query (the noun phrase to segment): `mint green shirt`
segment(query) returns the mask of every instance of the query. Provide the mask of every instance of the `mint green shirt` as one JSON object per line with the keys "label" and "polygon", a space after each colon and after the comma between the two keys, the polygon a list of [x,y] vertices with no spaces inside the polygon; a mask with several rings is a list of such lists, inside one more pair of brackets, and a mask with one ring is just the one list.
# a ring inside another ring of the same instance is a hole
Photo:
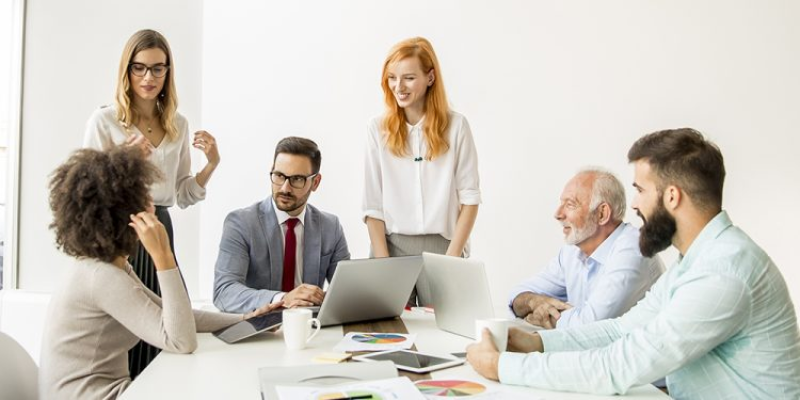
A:
{"label": "mint green shirt", "polygon": [[707,399],[735,398],[760,399],[800,399],[800,335],[794,310],[784,279],[768,255],[740,229],[733,224],[724,210],[708,223],[684,255],[658,280],[642,301],[621,317],[570,329],[541,331],[545,352],[528,354],[505,352],[500,357],[499,372],[500,382],[555,390],[605,394],[623,394],[633,386],[646,384],[666,376],[670,395],[676,398]]}

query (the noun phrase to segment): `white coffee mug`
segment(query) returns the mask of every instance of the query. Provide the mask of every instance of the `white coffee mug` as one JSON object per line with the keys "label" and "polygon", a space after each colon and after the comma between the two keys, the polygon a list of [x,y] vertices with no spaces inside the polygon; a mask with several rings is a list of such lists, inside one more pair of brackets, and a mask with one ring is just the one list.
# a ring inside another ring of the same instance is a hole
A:
{"label": "white coffee mug", "polygon": [[499,352],[503,352],[507,349],[508,333],[508,324],[509,320],[497,318],[493,318],[491,319],[480,319],[475,321],[476,331],[476,341],[481,342],[484,328],[488,329],[491,333],[492,339]]}
{"label": "white coffee mug", "polygon": [[[283,311],[282,316],[283,320],[282,324],[282,328],[284,339],[287,349],[292,350],[300,350],[306,347],[307,343],[318,333],[321,327],[320,321],[316,318],[312,318],[313,313],[310,309],[300,308],[291,308]],[[312,333],[312,324],[315,328]]]}

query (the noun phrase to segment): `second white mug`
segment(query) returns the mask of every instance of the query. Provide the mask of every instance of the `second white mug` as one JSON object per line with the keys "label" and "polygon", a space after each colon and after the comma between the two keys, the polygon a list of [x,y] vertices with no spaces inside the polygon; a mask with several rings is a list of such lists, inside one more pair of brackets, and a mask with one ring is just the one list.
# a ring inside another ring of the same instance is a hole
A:
{"label": "second white mug", "polygon": [[503,352],[507,349],[508,331],[508,319],[493,318],[491,319],[480,319],[475,321],[476,331],[476,341],[480,342],[482,340],[483,330],[485,328],[489,329],[494,343],[499,352]]}
{"label": "second white mug", "polygon": [[[282,329],[285,343],[288,350],[300,350],[306,347],[307,343],[316,336],[321,327],[321,322],[316,318],[312,318],[313,314],[310,309],[298,308],[291,308],[283,311],[283,316]],[[312,333],[312,325],[314,329]]]}

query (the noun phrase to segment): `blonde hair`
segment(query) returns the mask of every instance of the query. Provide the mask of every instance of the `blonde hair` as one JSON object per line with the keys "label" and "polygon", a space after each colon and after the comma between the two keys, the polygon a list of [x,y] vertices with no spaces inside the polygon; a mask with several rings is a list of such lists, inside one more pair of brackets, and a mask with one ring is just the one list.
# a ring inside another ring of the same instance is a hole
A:
{"label": "blonde hair", "polygon": [[419,60],[422,69],[426,74],[433,70],[434,80],[427,90],[425,101],[423,132],[428,149],[424,159],[431,160],[446,152],[450,148],[445,133],[449,123],[448,113],[449,109],[437,57],[429,41],[421,37],[415,37],[400,42],[391,49],[384,63],[381,83],[385,97],[386,112],[381,124],[381,128],[386,137],[388,147],[395,156],[402,157],[407,155],[407,147],[408,143],[405,113],[396,101],[395,96],[388,84],[388,67],[406,58],[415,57]]}
{"label": "blonde hair", "polygon": [[137,32],[132,35],[126,44],[120,60],[115,100],[117,121],[129,132],[131,127],[139,118],[136,111],[132,106],[131,97],[132,93],[129,75],[129,66],[136,54],[142,51],[155,48],[162,50],[167,56],[166,64],[170,67],[166,74],[163,88],[157,99],[157,109],[160,125],[164,129],[168,140],[173,141],[178,139],[179,134],[176,122],[177,106],[178,102],[173,75],[174,66],[172,62],[172,54],[168,43],[165,37],[157,31],[146,29]]}

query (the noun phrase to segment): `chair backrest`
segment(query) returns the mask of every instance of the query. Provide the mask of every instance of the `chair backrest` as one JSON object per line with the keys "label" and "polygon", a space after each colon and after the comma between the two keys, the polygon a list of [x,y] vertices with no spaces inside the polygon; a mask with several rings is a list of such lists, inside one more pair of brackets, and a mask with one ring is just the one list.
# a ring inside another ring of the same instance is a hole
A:
{"label": "chair backrest", "polygon": [[22,346],[19,345],[13,338],[0,331],[0,399],[7,399],[34,400],[38,399],[38,367],[34,361]]}

